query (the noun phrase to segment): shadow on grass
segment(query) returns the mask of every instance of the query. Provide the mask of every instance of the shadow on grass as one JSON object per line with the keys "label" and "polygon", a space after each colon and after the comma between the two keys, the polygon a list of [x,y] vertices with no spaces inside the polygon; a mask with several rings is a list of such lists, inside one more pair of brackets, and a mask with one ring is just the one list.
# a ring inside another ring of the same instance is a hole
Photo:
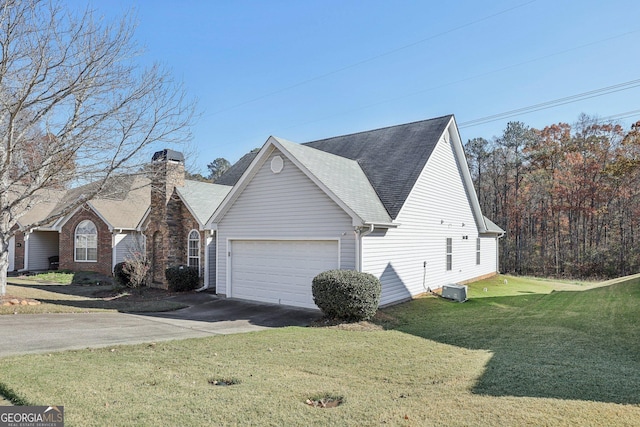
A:
{"label": "shadow on grass", "polygon": [[[38,300],[43,304],[47,304],[84,310],[115,310],[130,313],[154,311],[161,312],[175,310],[186,307],[186,304],[169,300],[170,293],[164,290],[152,288],[132,289],[122,289],[110,284],[102,285],[92,284],[71,284],[67,285],[43,283],[25,283],[21,281],[13,280],[8,283],[15,287],[22,288],[25,292],[19,292],[20,296]],[[39,306],[30,307],[30,312],[38,312]],[[64,295],[78,298],[65,298]]]}
{"label": "shadow on grass", "polygon": [[[141,294],[131,290],[126,294],[120,294],[113,286],[79,285],[68,285],[21,283],[14,281],[10,285],[25,288],[24,294],[43,303],[72,308],[79,310],[116,310],[121,312],[132,313],[158,318],[199,321],[212,323],[227,322],[242,322],[253,325],[268,327],[308,326],[322,315],[316,310],[250,302],[221,298],[205,292],[200,293],[192,292],[172,293],[161,289],[151,288],[143,288]],[[65,298],[58,298],[51,293],[78,297],[77,299]],[[31,296],[29,291],[47,291],[39,296]],[[37,307],[28,307],[29,313],[40,312]]]}
{"label": "shadow on grass", "polygon": [[640,309],[640,284],[636,281],[582,292],[556,292],[547,295],[535,294],[507,297],[481,298],[458,304],[435,298],[426,298],[413,301],[401,307],[393,307],[384,311],[396,323],[384,326],[428,339],[464,348],[488,350],[494,353],[472,391],[480,395],[531,397],[595,401],[625,404],[640,404]]}

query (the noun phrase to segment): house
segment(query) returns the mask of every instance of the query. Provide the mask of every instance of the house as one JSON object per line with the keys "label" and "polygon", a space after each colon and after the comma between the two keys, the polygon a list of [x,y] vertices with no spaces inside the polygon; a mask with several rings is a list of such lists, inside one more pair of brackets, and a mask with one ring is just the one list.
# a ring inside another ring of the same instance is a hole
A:
{"label": "house", "polygon": [[[70,213],[43,226],[31,229],[20,227],[10,245],[10,271],[36,271],[50,269],[50,259],[57,257],[60,269],[75,271],[92,271],[110,276],[116,264],[123,261],[134,252],[146,253],[152,264],[152,286],[167,287],[164,270],[172,265],[188,265],[198,268],[204,285],[213,287],[208,278],[215,274],[215,268],[210,274],[207,250],[216,246],[206,244],[211,242],[211,233],[203,228],[207,219],[230,190],[228,186],[185,180],[184,161],[182,154],[171,150],[163,150],[154,154],[148,173],[141,175],[123,175],[110,178],[100,193]],[[44,200],[23,216],[21,224],[31,224],[54,215],[92,189],[93,183],[70,190],[50,192]]]}
{"label": "house", "polygon": [[451,283],[463,283],[494,275],[498,270],[498,239],[504,232],[482,214],[471,179],[454,117],[450,115],[423,121],[300,144],[271,136],[259,151],[246,155],[218,180],[219,184],[233,186],[204,227],[215,231],[217,293],[235,298],[314,308],[310,281],[319,272],[331,269],[353,269],[370,273],[378,277],[382,284],[381,306],[396,303]]}
{"label": "house", "polygon": [[92,271],[111,276],[114,265],[124,259],[135,244],[139,246],[144,245],[140,231],[140,224],[147,212],[149,205],[149,181],[146,177],[130,175],[113,177],[107,181],[103,192],[66,215],[36,228],[24,228],[28,225],[54,216],[91,189],[92,184],[65,191],[59,190],[48,194],[45,201],[37,204],[21,218],[19,227],[14,238],[16,258],[8,271],[37,271],[50,269],[50,260],[56,256],[58,260],[57,268],[75,271]]}

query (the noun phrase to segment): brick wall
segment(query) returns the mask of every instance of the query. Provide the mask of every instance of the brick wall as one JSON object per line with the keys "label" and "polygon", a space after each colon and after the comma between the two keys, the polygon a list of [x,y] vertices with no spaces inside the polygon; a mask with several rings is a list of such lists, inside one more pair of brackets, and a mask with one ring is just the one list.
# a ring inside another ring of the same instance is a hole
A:
{"label": "brick wall", "polygon": [[15,238],[14,267],[16,271],[24,269],[24,258],[25,250],[24,233],[20,231],[16,231]]}
{"label": "brick wall", "polygon": [[[67,221],[62,230],[59,237],[59,258],[60,260],[59,269],[63,270],[82,271],[91,271],[110,276],[112,272],[112,234],[109,230],[107,225],[89,208],[85,205],[71,218]],[[98,236],[97,261],[75,262],[75,231],[78,224],[84,220],[89,220],[93,222],[97,229]]]}

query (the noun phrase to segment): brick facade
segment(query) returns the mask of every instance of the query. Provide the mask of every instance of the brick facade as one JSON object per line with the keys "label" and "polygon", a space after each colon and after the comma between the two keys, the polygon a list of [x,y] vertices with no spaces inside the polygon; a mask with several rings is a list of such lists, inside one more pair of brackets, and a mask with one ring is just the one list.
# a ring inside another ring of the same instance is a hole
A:
{"label": "brick facade", "polygon": [[[25,244],[24,239],[24,232],[17,230],[15,234],[15,238],[14,267],[14,271],[18,271],[24,269]],[[15,226],[14,228],[16,229],[19,227]]]}
{"label": "brick facade", "polygon": [[[107,225],[89,208],[85,205],[64,224],[59,236],[59,269],[63,270],[80,271],[91,271],[106,275],[111,277],[112,271],[112,234]],[[75,262],[75,231],[78,224],[84,220],[89,220],[93,222],[97,230],[97,261],[89,261]]]}

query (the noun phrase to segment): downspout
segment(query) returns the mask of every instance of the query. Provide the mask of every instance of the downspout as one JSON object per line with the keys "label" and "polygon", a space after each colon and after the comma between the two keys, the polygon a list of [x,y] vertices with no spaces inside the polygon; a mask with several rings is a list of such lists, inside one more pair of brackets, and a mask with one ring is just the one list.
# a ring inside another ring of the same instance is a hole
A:
{"label": "downspout", "polygon": [[196,292],[206,291],[209,287],[209,273],[210,265],[209,249],[213,239],[212,234],[213,236],[214,231],[210,229],[209,234],[206,238],[205,242],[204,259],[205,264],[204,265],[204,277],[203,286],[197,289],[196,288]]}
{"label": "downspout", "polygon": [[362,232],[362,227],[356,227],[355,231],[357,240],[356,245],[356,271],[361,272],[362,270],[362,238],[370,234],[374,231],[374,224],[369,224],[369,229]]}

